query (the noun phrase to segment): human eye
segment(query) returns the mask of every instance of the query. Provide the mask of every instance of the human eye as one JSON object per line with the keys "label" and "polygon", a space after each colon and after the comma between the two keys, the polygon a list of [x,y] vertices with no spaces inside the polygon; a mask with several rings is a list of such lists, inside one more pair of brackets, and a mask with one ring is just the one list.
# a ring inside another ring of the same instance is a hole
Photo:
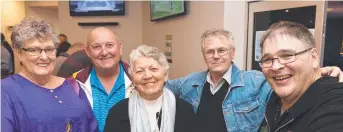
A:
{"label": "human eye", "polygon": [[262,58],[261,61],[263,64],[268,64],[272,62],[273,58]]}
{"label": "human eye", "polygon": [[206,50],[205,53],[207,55],[212,55],[214,52],[214,50]]}
{"label": "human eye", "polygon": [[56,48],[50,47],[44,50],[47,52],[51,52],[55,51]]}
{"label": "human eye", "polygon": [[28,52],[37,54],[41,53],[42,49],[38,48],[27,48],[27,50]]}
{"label": "human eye", "polygon": [[141,70],[137,70],[139,71],[134,72],[139,75],[143,73],[143,71]]}
{"label": "human eye", "polygon": [[284,53],[280,55],[279,54],[279,58],[283,60],[287,60],[291,59],[294,55],[295,54],[289,53]]}
{"label": "human eye", "polygon": [[106,44],[106,46],[107,48],[111,48],[115,46],[113,45],[115,44],[110,43]]}
{"label": "human eye", "polygon": [[228,50],[224,48],[220,48],[219,50],[218,48],[218,53],[224,53]]}
{"label": "human eye", "polygon": [[151,71],[155,72],[160,70],[158,69],[160,68],[153,67],[152,66]]}
{"label": "human eye", "polygon": [[99,45],[95,45],[91,47],[93,48],[91,49],[97,50],[101,49],[101,46]]}

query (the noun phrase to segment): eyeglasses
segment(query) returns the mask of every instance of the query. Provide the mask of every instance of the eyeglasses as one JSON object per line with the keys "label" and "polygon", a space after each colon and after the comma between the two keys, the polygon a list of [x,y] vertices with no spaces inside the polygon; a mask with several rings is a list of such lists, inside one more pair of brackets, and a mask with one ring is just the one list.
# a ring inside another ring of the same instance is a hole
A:
{"label": "eyeglasses", "polygon": [[231,49],[223,48],[218,48],[220,49],[215,49],[205,50],[205,56],[206,58],[210,58],[214,57],[215,53],[218,52],[216,53],[220,56],[224,56],[228,54],[228,51]]}
{"label": "eyeglasses", "polygon": [[311,50],[313,48],[310,48],[296,53],[294,52],[288,52],[288,53],[286,52],[279,54],[277,58],[262,58],[261,61],[259,61],[260,66],[263,68],[268,68],[272,67],[274,60],[278,60],[279,63],[285,65],[283,64],[287,64],[295,61],[296,60],[296,56],[304,53]]}
{"label": "eyeglasses", "polygon": [[43,51],[48,55],[50,55],[57,52],[56,51],[57,48],[53,47],[52,49],[52,47],[50,48],[43,49],[39,48],[21,48],[22,50],[30,54],[30,55],[37,56],[41,55],[42,51]]}

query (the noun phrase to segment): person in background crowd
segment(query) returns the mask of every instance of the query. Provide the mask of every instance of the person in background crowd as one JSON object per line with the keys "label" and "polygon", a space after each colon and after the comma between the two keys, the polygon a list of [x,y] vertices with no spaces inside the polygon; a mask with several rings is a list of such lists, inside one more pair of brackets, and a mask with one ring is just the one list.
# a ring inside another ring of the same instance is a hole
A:
{"label": "person in background crowd", "polygon": [[130,72],[135,89],[135,91],[131,93],[130,97],[121,101],[110,109],[106,122],[105,128],[105,132],[150,132],[154,131],[169,132],[191,132],[192,128],[191,124],[193,121],[194,114],[193,107],[187,102],[181,99],[175,97],[173,93],[168,89],[164,87],[165,82],[168,78],[168,72],[169,66],[165,56],[157,48],[144,45],[140,45],[130,53]]}
{"label": "person in background crowd", "polygon": [[56,62],[55,68],[53,74],[53,75],[57,75],[57,73],[59,70],[64,61],[68,58],[68,56],[72,54],[77,51],[81,50],[85,48],[85,45],[82,43],[76,43],[72,45],[67,52],[67,53],[62,52],[60,55],[60,56],[57,57]]}
{"label": "person in background crowd", "polygon": [[77,79],[82,85],[81,86],[86,92],[91,105],[93,109],[93,112],[99,124],[99,128],[100,132],[102,132],[104,128],[105,122],[109,109],[118,102],[128,96],[130,92],[129,85],[130,87],[131,82],[129,74],[127,73],[128,65],[121,60],[122,50],[122,42],[118,36],[113,32],[107,28],[103,27],[99,27],[92,30],[88,35],[87,44],[85,50],[87,54],[92,61],[93,65],[87,67],[80,71],[73,74],[73,77]]}
{"label": "person in background crowd", "polygon": [[55,76],[51,74],[55,65],[56,53],[56,49],[58,41],[55,31],[49,22],[44,20],[39,20],[31,17],[27,17],[15,26],[11,38],[15,52],[17,53],[22,66],[21,71],[17,74],[12,75],[2,80],[1,81],[1,132],[57,132],[64,131],[69,132],[73,131],[88,132],[97,132],[98,128],[97,123],[93,114],[85,93],[78,85],[76,79],[67,79]]}
{"label": "person in background crowd", "polygon": [[77,51],[74,53],[69,55],[65,61],[64,61],[59,70],[57,73],[57,76],[66,78],[72,76],[72,74],[81,70],[92,65],[92,63],[85,50],[84,49],[82,50]]}
{"label": "person in background crowd", "polygon": [[268,103],[265,114],[266,116],[264,123],[261,127],[266,129],[270,132],[291,132],[339,132],[343,131],[343,83],[339,83],[337,78],[321,75],[319,64],[320,57],[318,51],[315,47],[315,39],[309,30],[303,25],[292,22],[282,21],[272,25],[265,33],[261,40],[262,54],[262,58],[260,64],[262,68],[262,71],[271,87],[274,90]]}
{"label": "person in background crowd", "polygon": [[4,35],[5,34],[1,33],[1,79],[5,78],[10,75],[14,74],[14,53],[11,46],[10,45],[6,40]]}
{"label": "person in background crowd", "polygon": [[66,53],[71,46],[71,45],[68,41],[68,39],[66,35],[64,34],[60,34],[59,37],[60,43],[58,47],[57,54],[57,56],[59,56],[63,53]]}

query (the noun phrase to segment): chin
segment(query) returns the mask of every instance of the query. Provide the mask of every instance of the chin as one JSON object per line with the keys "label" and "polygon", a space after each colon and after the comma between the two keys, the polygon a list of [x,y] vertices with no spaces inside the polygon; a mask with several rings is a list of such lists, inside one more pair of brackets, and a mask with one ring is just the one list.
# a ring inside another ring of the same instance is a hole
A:
{"label": "chin", "polygon": [[272,87],[277,94],[280,98],[284,98],[290,96],[292,92],[291,88],[292,89],[293,88],[287,87],[278,87],[272,86]]}
{"label": "chin", "polygon": [[51,72],[46,71],[42,71],[40,72],[35,72],[36,75],[41,76],[51,75]]}
{"label": "chin", "polygon": [[223,68],[217,67],[218,68],[214,68],[210,69],[211,72],[220,73],[225,73],[227,71]]}

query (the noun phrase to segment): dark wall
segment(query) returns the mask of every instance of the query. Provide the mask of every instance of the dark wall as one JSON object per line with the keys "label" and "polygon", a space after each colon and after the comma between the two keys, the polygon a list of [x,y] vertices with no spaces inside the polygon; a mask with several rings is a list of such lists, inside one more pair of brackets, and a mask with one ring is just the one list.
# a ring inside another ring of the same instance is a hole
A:
{"label": "dark wall", "polygon": [[326,66],[337,66],[343,69],[343,55],[340,54],[340,51],[342,47],[343,35],[343,18],[328,18],[327,21],[326,33],[325,42],[324,57],[324,61],[323,65]]}

